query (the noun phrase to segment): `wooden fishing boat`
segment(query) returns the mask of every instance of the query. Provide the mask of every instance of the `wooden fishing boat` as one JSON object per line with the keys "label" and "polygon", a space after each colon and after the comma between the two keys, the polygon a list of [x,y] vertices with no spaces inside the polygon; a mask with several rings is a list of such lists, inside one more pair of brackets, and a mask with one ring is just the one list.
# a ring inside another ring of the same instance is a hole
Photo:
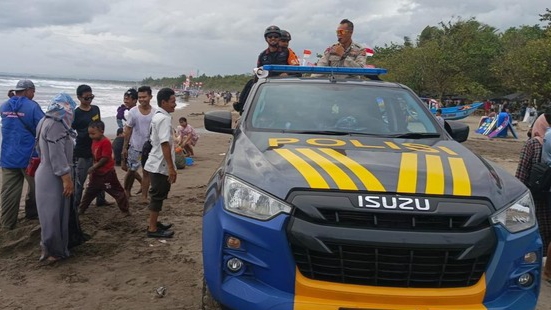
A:
{"label": "wooden fishing boat", "polygon": [[[457,120],[465,118],[472,114],[475,111],[484,103],[482,102],[477,102],[470,104],[444,108],[441,108],[442,112],[442,117],[446,120]],[[431,109],[431,111],[434,115],[437,109],[435,108]]]}

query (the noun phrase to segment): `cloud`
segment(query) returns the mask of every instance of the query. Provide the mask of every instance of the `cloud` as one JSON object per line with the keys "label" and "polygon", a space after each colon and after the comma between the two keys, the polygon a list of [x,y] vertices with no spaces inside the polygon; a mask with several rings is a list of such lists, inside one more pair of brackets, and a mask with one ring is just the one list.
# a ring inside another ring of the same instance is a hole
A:
{"label": "cloud", "polygon": [[0,26],[3,32],[14,28],[32,28],[55,25],[70,25],[91,22],[95,16],[108,13],[110,8],[108,0],[80,0],[76,1],[70,0],[55,0],[47,1],[25,0],[2,0],[0,4]]}
{"label": "cloud", "polygon": [[140,80],[145,77],[176,76],[198,71],[209,75],[250,73],[260,52],[267,47],[263,37],[264,29],[270,25],[276,25],[291,32],[293,38],[290,45],[300,57],[303,49],[310,49],[315,55],[336,41],[335,30],[341,19],[348,18],[355,23],[354,41],[373,47],[393,43],[402,44],[405,35],[414,41],[426,26],[437,26],[439,22],[447,22],[459,17],[466,19],[473,17],[503,31],[510,27],[539,24],[539,17],[549,5],[541,0],[529,0],[521,2],[510,0],[465,0],[461,1],[443,0],[400,0],[396,1],[376,0],[365,1],[347,0],[336,1],[330,0],[307,1],[285,0],[270,2],[251,0],[229,1],[205,0],[52,0],[48,1],[30,0],[1,0],[0,5],[0,41],[4,42],[0,54],[0,71],[88,78],[110,78]]}

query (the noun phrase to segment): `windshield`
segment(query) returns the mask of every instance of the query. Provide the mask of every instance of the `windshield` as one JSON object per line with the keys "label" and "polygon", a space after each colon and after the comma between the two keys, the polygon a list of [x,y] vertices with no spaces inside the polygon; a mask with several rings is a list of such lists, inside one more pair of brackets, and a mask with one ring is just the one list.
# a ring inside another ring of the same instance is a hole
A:
{"label": "windshield", "polygon": [[265,83],[259,87],[247,116],[246,122],[249,126],[264,131],[317,133],[322,134],[350,134],[392,136],[408,135],[413,133],[420,137],[439,136],[439,131],[432,115],[422,107],[411,92],[405,89],[369,85],[345,84]]}

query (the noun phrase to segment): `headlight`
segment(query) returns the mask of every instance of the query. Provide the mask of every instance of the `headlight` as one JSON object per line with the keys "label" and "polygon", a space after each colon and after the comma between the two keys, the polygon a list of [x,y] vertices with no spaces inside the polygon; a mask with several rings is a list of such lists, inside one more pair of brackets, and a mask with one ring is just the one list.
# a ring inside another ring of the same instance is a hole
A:
{"label": "headlight", "polygon": [[535,208],[533,200],[531,195],[528,193],[510,206],[494,214],[491,218],[492,224],[502,224],[509,232],[514,233],[519,232],[534,227],[536,223]]}
{"label": "headlight", "polygon": [[224,182],[224,208],[231,212],[261,220],[266,220],[280,213],[290,213],[291,207],[278,199],[256,189],[249,185],[230,176],[226,176]]}

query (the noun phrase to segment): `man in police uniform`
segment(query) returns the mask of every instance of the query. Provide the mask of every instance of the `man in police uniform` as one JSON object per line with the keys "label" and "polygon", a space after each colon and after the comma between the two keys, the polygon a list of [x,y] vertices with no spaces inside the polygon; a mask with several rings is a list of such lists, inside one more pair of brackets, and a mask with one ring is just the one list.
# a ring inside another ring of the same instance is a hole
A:
{"label": "man in police uniform", "polygon": [[352,37],[354,26],[352,22],[347,19],[343,19],[340,23],[336,31],[338,40],[338,43],[334,44],[326,49],[322,58],[318,61],[317,66],[346,67],[363,67],[366,63],[366,50],[358,44],[352,41]]}
{"label": "man in police uniform", "polygon": [[[280,40],[282,36],[282,32],[279,27],[272,25],[265,30],[264,35],[265,40],[268,44],[268,48],[262,51],[258,57],[257,64],[257,68],[270,64],[279,65],[299,65],[298,56],[294,58],[290,56],[289,49],[280,47]],[[252,86],[256,82],[257,78],[256,75],[254,78],[248,81],[242,90],[238,99],[238,101],[233,104],[234,109],[239,112],[242,112],[243,106]],[[271,71],[268,76],[288,76],[288,73],[280,73]],[[300,76],[300,74],[292,74],[295,75]],[[290,33],[289,35],[289,41],[290,39]]]}
{"label": "man in police uniform", "polygon": [[[265,30],[264,35],[265,40],[268,44],[268,48],[261,52],[258,58],[257,63],[257,67],[261,67],[264,65],[272,64],[277,65],[298,65],[298,63],[291,63],[289,59],[289,49],[284,49],[279,46],[279,41],[281,37],[281,31],[279,27],[271,25]],[[269,76],[276,76],[278,75],[285,76],[288,74],[282,73],[270,72]]]}

